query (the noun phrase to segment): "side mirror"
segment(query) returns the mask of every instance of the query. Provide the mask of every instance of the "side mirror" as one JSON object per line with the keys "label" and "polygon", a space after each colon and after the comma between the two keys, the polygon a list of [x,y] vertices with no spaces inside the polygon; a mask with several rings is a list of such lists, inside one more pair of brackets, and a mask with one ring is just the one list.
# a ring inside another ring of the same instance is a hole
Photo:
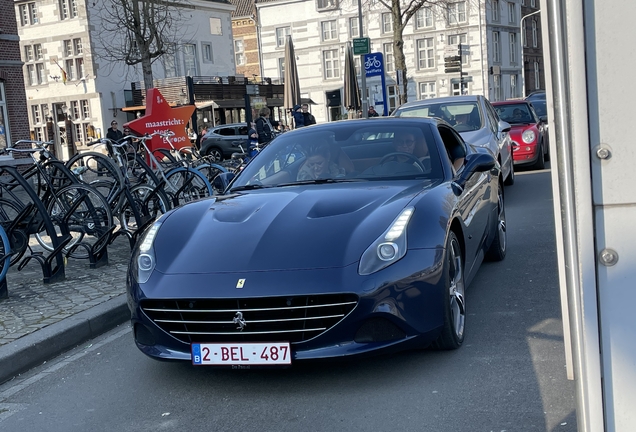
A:
{"label": "side mirror", "polygon": [[509,132],[511,129],[511,125],[508,123],[502,120],[500,120],[498,126],[498,128],[501,133],[505,132]]}
{"label": "side mirror", "polygon": [[217,175],[213,180],[213,186],[217,194],[222,194],[226,190],[228,186],[236,175],[232,172],[225,172]]}
{"label": "side mirror", "polygon": [[467,156],[464,164],[464,168],[457,180],[453,182],[453,189],[457,195],[461,194],[468,180],[474,173],[490,171],[492,169],[496,166],[496,161],[494,156],[490,153],[472,153]]}
{"label": "side mirror", "polygon": [[540,119],[542,122],[547,123],[548,123],[548,117],[546,116],[541,116]]}

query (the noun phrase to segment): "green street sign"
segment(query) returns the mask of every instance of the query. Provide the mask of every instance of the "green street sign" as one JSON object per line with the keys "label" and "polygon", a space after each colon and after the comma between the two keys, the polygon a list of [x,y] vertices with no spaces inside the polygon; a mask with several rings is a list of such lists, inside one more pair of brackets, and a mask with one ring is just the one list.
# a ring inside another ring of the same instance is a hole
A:
{"label": "green street sign", "polygon": [[353,49],[354,55],[360,55],[369,54],[370,52],[370,38],[354,38],[353,41]]}

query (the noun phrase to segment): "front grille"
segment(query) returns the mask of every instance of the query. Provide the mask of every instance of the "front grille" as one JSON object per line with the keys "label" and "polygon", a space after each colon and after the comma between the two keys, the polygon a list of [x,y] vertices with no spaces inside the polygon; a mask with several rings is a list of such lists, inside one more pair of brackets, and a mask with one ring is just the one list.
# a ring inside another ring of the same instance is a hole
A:
{"label": "front grille", "polygon": [[[140,304],[143,311],[161,329],[185,343],[200,342],[277,342],[288,341],[294,343],[306,341],[319,335],[334,326],[353,310],[359,298],[354,294],[328,294],[330,295],[289,296],[258,298],[222,299],[142,300]],[[238,321],[239,311],[245,324],[241,332]]]}

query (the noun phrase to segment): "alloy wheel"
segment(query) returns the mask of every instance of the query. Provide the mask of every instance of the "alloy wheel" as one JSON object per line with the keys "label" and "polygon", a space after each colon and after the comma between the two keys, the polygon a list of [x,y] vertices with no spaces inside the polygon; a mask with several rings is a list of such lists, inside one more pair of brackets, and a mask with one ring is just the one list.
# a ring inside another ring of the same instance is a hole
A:
{"label": "alloy wheel", "polygon": [[450,284],[449,288],[450,302],[451,322],[456,336],[459,340],[463,337],[465,320],[465,288],[463,276],[463,267],[462,262],[461,249],[457,240],[453,239],[451,243],[451,248],[449,260],[449,276]]}

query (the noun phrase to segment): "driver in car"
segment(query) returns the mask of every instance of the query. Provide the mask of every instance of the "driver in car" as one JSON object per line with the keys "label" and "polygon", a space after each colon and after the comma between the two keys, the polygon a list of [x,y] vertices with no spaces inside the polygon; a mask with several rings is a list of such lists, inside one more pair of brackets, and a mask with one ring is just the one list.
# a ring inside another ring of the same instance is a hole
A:
{"label": "driver in car", "polygon": [[[418,146],[418,141],[416,135],[412,132],[399,132],[394,135],[393,145],[396,152],[406,153],[415,155],[418,159],[423,160],[428,156],[428,149],[426,145]],[[406,157],[397,158],[398,162],[406,162],[410,159]]]}

